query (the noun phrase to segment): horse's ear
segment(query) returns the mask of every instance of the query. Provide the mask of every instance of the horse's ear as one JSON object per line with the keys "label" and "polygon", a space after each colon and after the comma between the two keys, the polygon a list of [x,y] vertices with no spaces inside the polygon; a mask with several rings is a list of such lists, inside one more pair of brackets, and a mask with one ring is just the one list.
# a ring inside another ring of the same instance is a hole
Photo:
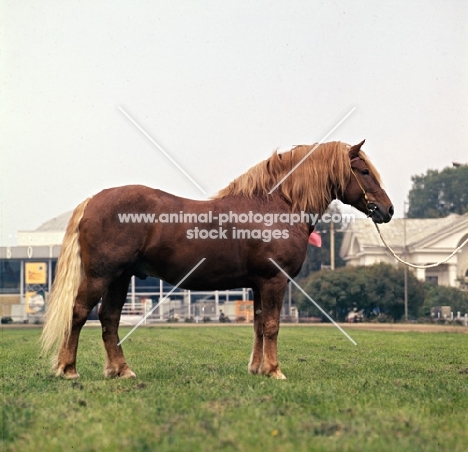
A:
{"label": "horse's ear", "polygon": [[359,152],[362,146],[365,142],[365,140],[363,140],[363,141],[356,145],[352,146],[349,150],[349,155],[350,159],[356,158],[359,157]]}

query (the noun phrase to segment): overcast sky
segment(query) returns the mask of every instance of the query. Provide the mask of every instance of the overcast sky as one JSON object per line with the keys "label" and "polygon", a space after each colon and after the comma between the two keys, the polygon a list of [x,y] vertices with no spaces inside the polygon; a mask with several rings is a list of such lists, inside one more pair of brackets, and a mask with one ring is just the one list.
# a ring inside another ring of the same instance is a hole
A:
{"label": "overcast sky", "polygon": [[[311,144],[322,139],[350,110],[357,108],[328,139],[354,144],[366,138],[365,150],[380,171],[387,191],[401,217],[413,175],[452,165],[452,161],[468,162],[468,10],[466,0],[392,1],[210,1],[3,1],[0,6],[1,60],[1,244],[15,245],[17,231],[34,229],[47,220],[73,208],[85,198],[107,187],[139,183],[191,198],[204,199],[280,147],[296,144]],[[205,195],[119,110],[121,106],[209,195]]]}

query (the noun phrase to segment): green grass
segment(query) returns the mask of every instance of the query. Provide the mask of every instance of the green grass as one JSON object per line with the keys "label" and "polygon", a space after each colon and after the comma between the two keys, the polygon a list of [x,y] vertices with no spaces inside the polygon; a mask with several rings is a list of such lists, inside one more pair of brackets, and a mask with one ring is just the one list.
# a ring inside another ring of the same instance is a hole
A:
{"label": "green grass", "polygon": [[50,377],[47,360],[38,358],[37,343],[41,330],[6,329],[1,332],[2,450],[10,451],[242,451],[467,451],[468,444],[468,335],[453,333],[402,333],[349,331],[358,344],[354,346],[335,328],[283,327],[280,334],[279,353],[281,368],[289,380],[279,381],[248,374],[246,370],[253,336],[251,327],[140,328],[123,344],[127,360],[138,376],[137,380],[105,380],[102,374],[104,358],[99,329],[85,329],[82,334],[78,359],[79,381],[69,381]]}

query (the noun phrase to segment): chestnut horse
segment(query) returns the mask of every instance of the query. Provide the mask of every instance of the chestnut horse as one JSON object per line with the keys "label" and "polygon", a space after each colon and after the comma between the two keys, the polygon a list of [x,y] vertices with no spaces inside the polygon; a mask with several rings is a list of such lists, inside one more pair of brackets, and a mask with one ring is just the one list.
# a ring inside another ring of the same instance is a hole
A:
{"label": "chestnut horse", "polygon": [[[314,226],[304,214],[322,214],[332,200],[336,198],[366,213],[377,223],[389,222],[393,214],[393,207],[386,193],[381,187],[380,177],[361,149],[363,142],[354,146],[333,142],[312,146],[297,146],[288,152],[274,154],[239,177],[210,200],[198,201],[181,198],[156,189],[135,185],[107,189],[80,204],[74,211],[67,228],[57,266],[56,276],[49,301],[42,338],[44,352],[55,349],[53,360],[57,377],[77,378],[76,357],[80,332],[91,310],[102,300],[99,313],[106,355],[105,376],[136,377],[127,363],[119,343],[118,328],[122,309],[132,274],[142,278],[152,275],[176,286],[204,257],[203,263],[179,287],[194,290],[222,290],[243,287],[252,288],[254,296],[254,344],[248,368],[250,373],[267,375],[277,379],[285,379],[277,361],[277,341],[281,308],[288,278],[271,262],[270,257],[291,277],[297,276],[305,259],[309,236]],[[149,215],[150,221],[128,221],[128,213]]]}

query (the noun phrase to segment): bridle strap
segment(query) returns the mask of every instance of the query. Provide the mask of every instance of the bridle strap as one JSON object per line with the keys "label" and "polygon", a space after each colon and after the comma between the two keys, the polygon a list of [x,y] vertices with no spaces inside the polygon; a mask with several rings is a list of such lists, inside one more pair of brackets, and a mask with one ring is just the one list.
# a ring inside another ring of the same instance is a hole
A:
{"label": "bridle strap", "polygon": [[350,167],[351,172],[354,176],[360,188],[363,193],[364,198],[368,204],[369,201],[367,195],[367,194],[360,181],[356,175],[353,169]]}
{"label": "bridle strap", "polygon": [[366,192],[359,179],[355,173],[351,166],[351,161],[350,163],[350,168],[351,172],[354,176],[363,194],[364,198],[366,202],[366,206],[368,211],[367,217],[370,217],[377,208],[374,203],[371,202],[368,197]]}

